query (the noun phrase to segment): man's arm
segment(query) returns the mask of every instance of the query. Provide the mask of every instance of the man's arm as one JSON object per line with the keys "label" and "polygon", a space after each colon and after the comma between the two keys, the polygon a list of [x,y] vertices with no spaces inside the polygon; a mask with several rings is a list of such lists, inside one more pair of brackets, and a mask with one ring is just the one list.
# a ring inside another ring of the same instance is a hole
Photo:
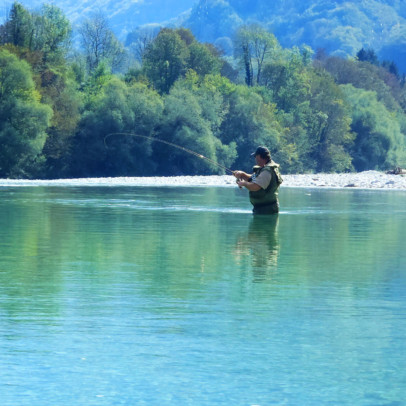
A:
{"label": "man's arm", "polygon": [[266,189],[269,185],[272,180],[272,173],[268,171],[262,171],[255,179],[255,180],[251,182],[251,178],[250,177],[247,181],[243,179],[237,182],[240,188],[241,187],[245,187],[250,191],[254,192],[258,191],[262,189]]}

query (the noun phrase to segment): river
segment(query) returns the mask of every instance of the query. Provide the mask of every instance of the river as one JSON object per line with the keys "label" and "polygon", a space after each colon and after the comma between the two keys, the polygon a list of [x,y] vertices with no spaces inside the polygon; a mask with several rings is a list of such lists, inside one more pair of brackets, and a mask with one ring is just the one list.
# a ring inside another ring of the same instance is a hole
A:
{"label": "river", "polygon": [[353,406],[404,405],[406,381],[406,252],[404,240],[406,225],[405,192],[356,190],[282,189],[280,194],[281,212],[278,216],[253,217],[246,193],[236,188],[206,187],[87,187],[63,186],[0,187],[0,397],[2,406],[99,405],[328,405]]}

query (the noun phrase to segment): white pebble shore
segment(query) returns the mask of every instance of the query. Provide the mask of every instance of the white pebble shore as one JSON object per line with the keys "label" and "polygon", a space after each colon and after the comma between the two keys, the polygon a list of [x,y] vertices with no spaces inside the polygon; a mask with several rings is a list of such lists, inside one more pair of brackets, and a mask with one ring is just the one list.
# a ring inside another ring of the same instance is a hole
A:
{"label": "white pebble shore", "polygon": [[[235,177],[228,175],[221,176],[185,176],[163,177],[126,177],[104,178],[63,179],[51,180],[24,180],[0,179],[0,187],[44,186],[159,186],[204,186],[227,187],[236,187]],[[339,174],[286,174],[282,176],[284,181],[281,187],[304,188],[341,188],[406,190],[406,175],[394,175],[376,171],[364,171],[366,172]]]}

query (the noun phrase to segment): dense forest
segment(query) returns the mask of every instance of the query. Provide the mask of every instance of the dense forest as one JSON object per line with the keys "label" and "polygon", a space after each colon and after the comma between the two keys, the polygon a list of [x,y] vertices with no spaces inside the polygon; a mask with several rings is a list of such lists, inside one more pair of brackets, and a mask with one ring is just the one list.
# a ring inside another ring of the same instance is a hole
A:
{"label": "dense forest", "polygon": [[[33,13],[16,1],[12,6],[8,18],[0,28],[0,177],[31,178],[168,175],[221,173],[218,168],[170,146],[151,140],[155,138],[177,144],[202,154],[226,167],[248,169],[251,163],[250,153],[260,144],[267,145],[284,172],[334,172],[384,169],[406,165],[406,92],[405,79],[392,61],[380,60],[373,49],[360,49],[354,59],[332,56],[322,49],[314,51],[308,46],[288,48],[282,46],[275,35],[260,25],[253,24],[240,26],[233,38],[233,56],[225,56],[217,47],[197,40],[189,29],[177,28],[139,33],[127,48],[119,41],[109,27],[107,19],[99,12],[84,21],[78,29],[79,44],[73,45],[71,24],[60,8],[48,4]],[[146,138],[111,133],[139,134]]]}
{"label": "dense forest", "polygon": [[183,26],[190,28],[199,40],[214,43],[228,50],[235,31],[243,24],[257,22],[276,35],[280,43],[285,47],[291,47],[295,45],[306,44],[314,49],[325,48],[330,55],[344,57],[354,57],[361,48],[373,48],[381,59],[394,60],[401,71],[406,73],[406,3],[402,0],[369,0],[359,1],[337,0],[226,0],[199,0],[187,18],[182,21]]}

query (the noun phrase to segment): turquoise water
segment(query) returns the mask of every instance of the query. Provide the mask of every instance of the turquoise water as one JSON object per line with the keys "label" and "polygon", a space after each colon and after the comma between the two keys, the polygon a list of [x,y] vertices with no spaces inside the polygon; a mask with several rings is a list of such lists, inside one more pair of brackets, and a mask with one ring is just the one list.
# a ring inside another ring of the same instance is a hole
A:
{"label": "turquoise water", "polygon": [[385,191],[281,189],[282,211],[278,217],[252,218],[246,193],[236,188],[63,187],[2,187],[0,192],[0,402],[2,406],[51,405],[406,405],[406,218],[405,193]]}

